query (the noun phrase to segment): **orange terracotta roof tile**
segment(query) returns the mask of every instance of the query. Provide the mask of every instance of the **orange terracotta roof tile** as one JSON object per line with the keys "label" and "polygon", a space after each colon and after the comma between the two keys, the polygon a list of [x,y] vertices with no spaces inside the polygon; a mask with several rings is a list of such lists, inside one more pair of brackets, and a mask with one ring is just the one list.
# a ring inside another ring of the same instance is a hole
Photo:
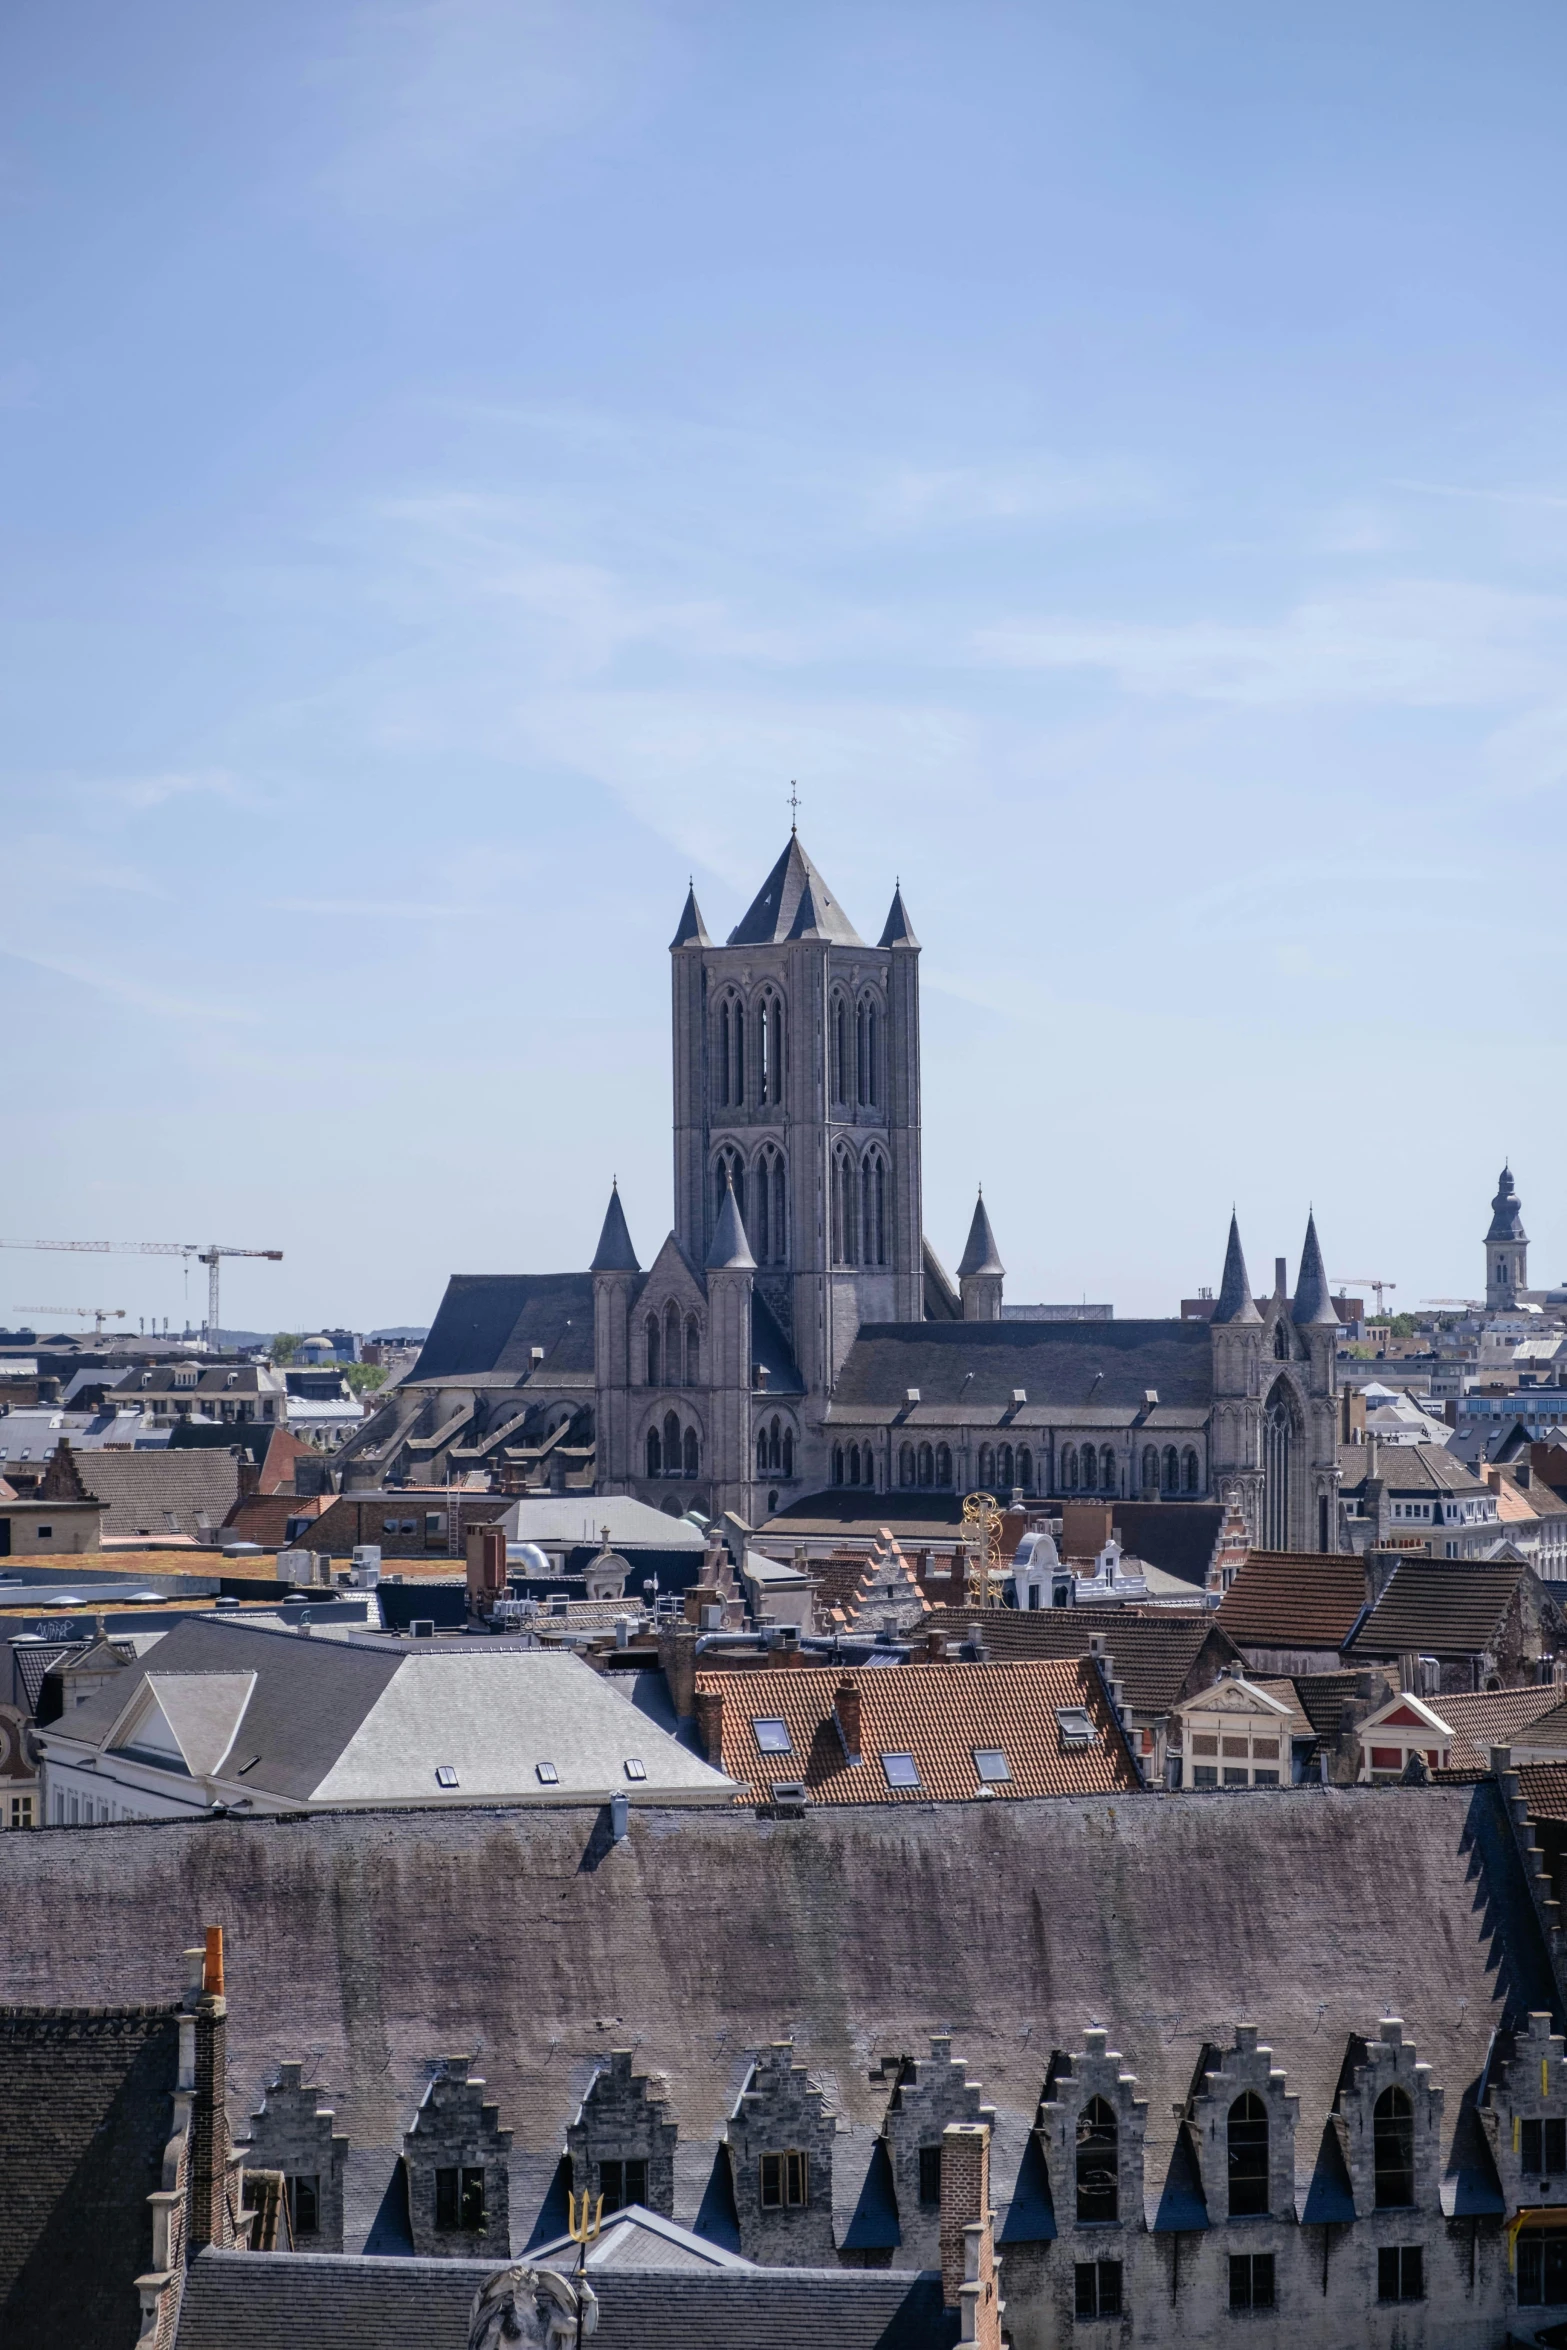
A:
{"label": "orange terracotta roof tile", "polygon": [[1554,1685],[1536,1685],[1490,1692],[1437,1695],[1425,1700],[1455,1732],[1451,1756],[1452,1767],[1489,1769],[1490,1748],[1507,1745],[1561,1705],[1564,1692]]}
{"label": "orange terracotta roof tile", "polygon": [[1518,1771],[1520,1790],[1531,1817],[1567,1823],[1567,1764],[1523,1764]]}
{"label": "orange terracotta roof tile", "polygon": [[1105,1654],[1124,1693],[1123,1702],[1137,1713],[1165,1714],[1178,1702],[1202,1659],[1205,1678],[1215,1679],[1222,1664],[1238,1659],[1238,1650],[1211,1612],[1174,1610],[1136,1616],[1113,1609],[982,1609],[948,1607],[932,1611],[928,1628],[945,1631],[954,1643],[976,1630],[994,1659],[1085,1657],[1094,1638],[1102,1639]]}
{"label": "orange terracotta roof tile", "polygon": [[[742,1800],[765,1799],[774,1781],[803,1780],[813,1803],[965,1802],[977,1799],[986,1783],[1000,1799],[1137,1791],[1138,1773],[1094,1668],[1081,1659],[865,1668],[786,1669],[755,1677],[699,1672],[697,1698],[722,1697],[721,1766],[749,1792]],[[850,1763],[834,1712],[839,1691],[847,1683],[860,1707],[860,1761]],[[1057,1713],[1071,1707],[1085,1710],[1094,1731],[1091,1742],[1073,1746],[1064,1735]],[[1006,1757],[1007,1777],[984,1782],[975,1761],[976,1750],[998,1750]],[[788,1742],[786,1751],[764,1749],[754,1726],[759,1722],[782,1723]],[[900,1785],[883,1762],[888,1755],[910,1757],[916,1783]]]}
{"label": "orange terracotta roof tile", "polygon": [[1253,1550],[1247,1556],[1216,1612],[1220,1625],[1239,1646],[1313,1650],[1342,1648],[1366,1603],[1366,1576],[1361,1560],[1348,1554],[1282,1553]]}

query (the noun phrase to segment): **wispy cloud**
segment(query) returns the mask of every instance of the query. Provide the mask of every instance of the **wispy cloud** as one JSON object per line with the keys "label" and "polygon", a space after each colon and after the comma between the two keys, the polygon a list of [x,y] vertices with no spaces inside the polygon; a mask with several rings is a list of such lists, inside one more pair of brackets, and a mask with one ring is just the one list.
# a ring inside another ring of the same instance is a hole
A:
{"label": "wispy cloud", "polygon": [[180,798],[208,796],[247,806],[260,805],[262,796],[254,787],[223,768],[158,772],[143,776],[96,779],[79,787],[96,797],[136,812],[152,810]]}
{"label": "wispy cloud", "polygon": [[1147,514],[1171,506],[1174,495],[1149,469],[1126,461],[1074,461],[1049,455],[1025,454],[989,465],[904,465],[870,482],[864,501],[872,525],[917,529],[996,524],[1047,524],[1090,515]]}
{"label": "wispy cloud", "polygon": [[9,959],[54,974],[109,1000],[146,1014],[188,1022],[258,1026],[267,1015],[254,1006],[219,1001],[208,992],[186,993],[142,978],[132,970],[57,951],[39,952],[7,944],[0,953]]}

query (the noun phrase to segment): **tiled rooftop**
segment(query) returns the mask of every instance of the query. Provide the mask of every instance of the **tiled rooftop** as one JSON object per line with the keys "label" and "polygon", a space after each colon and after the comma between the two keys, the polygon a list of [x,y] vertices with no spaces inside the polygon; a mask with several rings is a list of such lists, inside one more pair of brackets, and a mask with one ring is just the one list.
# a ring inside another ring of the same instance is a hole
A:
{"label": "tiled rooftop", "polygon": [[1357,1655],[1374,1656],[1419,1652],[1450,1656],[1469,1655],[1491,1648],[1526,1567],[1517,1562],[1448,1562],[1401,1560],[1353,1644]]}
{"label": "tiled rooftop", "polygon": [[1523,1764],[1518,1771],[1520,1789],[1531,1817],[1567,1824],[1567,1764]]}
{"label": "tiled rooftop", "polygon": [[1101,1637],[1115,1678],[1122,1684],[1126,1704],[1138,1714],[1166,1714],[1177,1701],[1207,1648],[1207,1679],[1214,1679],[1221,1664],[1238,1659],[1238,1649],[1211,1612],[1166,1610],[1137,1616],[1123,1609],[970,1609],[954,1607],[937,1611],[931,1618],[931,1629],[948,1629],[950,1639],[966,1638],[971,1627],[980,1634],[994,1660],[1086,1657],[1093,1637]]}
{"label": "tiled rooftop", "polygon": [[[994,1663],[922,1665],[894,1670],[781,1668],[758,1677],[698,1673],[696,1693],[723,1695],[722,1769],[764,1801],[775,1781],[804,1780],[812,1802],[827,1804],[966,1802],[978,1798],[982,1784],[975,1762],[976,1749],[1001,1749],[1010,1776],[992,1783],[995,1797],[1017,1798],[1134,1791],[1140,1781],[1094,1668],[1078,1659]],[[850,1765],[834,1716],[836,1694],[846,1682],[859,1694],[861,1761]],[[1065,1743],[1057,1716],[1062,1708],[1084,1708],[1094,1726],[1093,1742],[1077,1748]],[[753,1727],[757,1721],[783,1722],[788,1738],[788,1751],[763,1751]],[[885,1755],[911,1756],[917,1784],[893,1784],[882,1762]]]}
{"label": "tiled rooftop", "polygon": [[1217,1610],[1219,1624],[1239,1646],[1341,1650],[1366,1602],[1366,1577],[1361,1560],[1350,1555],[1251,1551]]}
{"label": "tiled rooftop", "polygon": [[1561,1704],[1565,1692],[1548,1684],[1492,1692],[1433,1696],[1427,1701],[1455,1733],[1450,1763],[1457,1768],[1476,1766],[1489,1769],[1490,1748],[1510,1745],[1519,1734],[1526,1731]]}

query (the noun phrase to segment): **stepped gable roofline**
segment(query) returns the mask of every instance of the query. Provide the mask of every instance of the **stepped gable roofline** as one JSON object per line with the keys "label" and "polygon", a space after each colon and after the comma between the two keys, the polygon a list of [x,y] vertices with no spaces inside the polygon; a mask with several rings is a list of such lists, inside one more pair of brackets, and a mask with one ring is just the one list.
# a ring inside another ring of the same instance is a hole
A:
{"label": "stepped gable roofline", "polygon": [[1001,1276],[1005,1273],[980,1188],[964,1252],[958,1267],[959,1278],[978,1276]]}
{"label": "stepped gable roofline", "polygon": [[918,952],[920,943],[913,932],[899,884],[895,888],[894,895],[882,933],[877,943],[880,948],[902,947]]}
{"label": "stepped gable roofline", "polygon": [[749,1246],[735,1196],[732,1177],[726,1180],[725,1198],[719,1215],[707,1261],[707,1270],[755,1271],[755,1260]]}
{"label": "stepped gable roofline", "polygon": [[612,1183],[612,1190],[596,1251],[590,1265],[590,1272],[620,1272],[635,1273],[641,1270],[631,1239],[616,1181]]}
{"label": "stepped gable roofline", "polygon": [[1212,1399],[1212,1342],[1208,1324],[1167,1319],[1102,1323],[1052,1323],[975,1321],[862,1324],[835,1387],[834,1405],[905,1406],[908,1387],[920,1388],[923,1406],[1009,1406],[1016,1388],[1026,1389],[1030,1404],[1083,1412],[1083,1426],[1096,1425],[1103,1409],[1141,1410],[1149,1387],[1157,1389],[1162,1405],[1205,1407]]}
{"label": "stepped gable roofline", "polygon": [[712,942],[706,930],[694,892],[694,881],[688,888],[688,893],[675,936],[670,943],[671,952],[689,945],[703,947],[710,946]]}
{"label": "stepped gable roofline", "polygon": [[594,1369],[594,1297],[591,1271],[537,1275],[452,1275],[416,1364],[398,1385],[404,1388],[435,1379],[461,1380],[482,1373],[513,1373],[523,1377],[538,1368],[532,1361],[532,1347],[544,1347],[543,1378],[586,1373],[591,1379]]}
{"label": "stepped gable roofline", "polygon": [[1333,1304],[1314,1222],[1314,1213],[1309,1213],[1292,1311],[1293,1322],[1300,1327],[1337,1327],[1339,1318]]}
{"label": "stepped gable roofline", "polygon": [[1527,1242],[1527,1236],[1522,1225],[1521,1208],[1510,1166],[1504,1166],[1499,1176],[1497,1192],[1492,1203],[1492,1220],[1486,1236],[1487,1242]]}
{"label": "stepped gable roofline", "polygon": [[[747,912],[729,935],[728,946],[781,943],[795,936],[810,936],[853,947],[864,944],[793,832],[790,840]],[[808,900],[810,928],[804,931],[795,927],[802,917],[802,900]]]}
{"label": "stepped gable roofline", "polygon": [[1233,1209],[1219,1296],[1212,1320],[1216,1324],[1260,1324],[1261,1317],[1253,1299],[1239,1233],[1237,1217]]}

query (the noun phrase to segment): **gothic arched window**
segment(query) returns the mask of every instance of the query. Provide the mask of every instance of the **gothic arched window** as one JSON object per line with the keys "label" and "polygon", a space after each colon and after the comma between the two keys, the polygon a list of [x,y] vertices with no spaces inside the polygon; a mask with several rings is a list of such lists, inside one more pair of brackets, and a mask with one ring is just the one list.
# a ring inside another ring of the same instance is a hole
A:
{"label": "gothic arched window", "polygon": [[997,1463],[998,1490],[1004,1493],[1009,1493],[1014,1483],[1014,1467],[1012,1446],[1004,1444],[999,1447]]}
{"label": "gothic arched window", "polygon": [[1165,1448],[1163,1456],[1163,1487],[1166,1494],[1173,1495],[1179,1491],[1179,1458],[1176,1448],[1172,1445]]}
{"label": "gothic arched window", "polygon": [[[831,1483],[835,1486],[842,1486],[845,1480],[845,1461],[843,1447],[833,1446],[831,1456]],[[851,1447],[851,1456],[857,1468],[857,1460]]]}
{"label": "gothic arched window", "polygon": [[682,1352],[682,1330],[679,1309],[671,1299],[666,1309],[664,1320],[664,1352],[666,1383],[672,1385],[681,1383],[683,1365]]}
{"label": "gothic arched window", "polygon": [[1264,2215],[1269,2210],[1269,2128],[1266,2107],[1255,2093],[1247,2091],[1230,2106],[1228,2118],[1228,2162],[1229,2214],[1231,2218]]}
{"label": "gothic arched window", "polygon": [[1268,1400],[1263,1427],[1264,1503],[1263,1547],[1281,1552],[1291,1547],[1291,1502],[1292,1460],[1296,1431],[1293,1401],[1287,1381],[1277,1380]]}
{"label": "gothic arched window", "polygon": [[786,1427],[783,1434],[782,1449],[782,1472],[785,1478],[791,1478],[795,1475],[794,1461],[795,1441],[792,1429]]}
{"label": "gothic arched window", "polygon": [[716,1026],[715,1050],[713,1058],[713,1084],[717,1107],[730,1106],[730,1081],[732,1042],[732,1022],[738,1011],[729,998],[725,998],[719,1007]]}
{"label": "gothic arched window", "polygon": [[663,1450],[666,1475],[677,1477],[680,1473],[682,1453],[680,1427],[675,1413],[671,1411],[665,1415],[663,1423]]}
{"label": "gothic arched window", "polygon": [[854,1251],[857,1234],[857,1210],[855,1168],[852,1154],[841,1144],[835,1153],[832,1172],[832,1247],[833,1263],[845,1266],[854,1262]]}
{"label": "gothic arched window", "polygon": [[880,1046],[877,1007],[872,998],[861,999],[856,1016],[856,1103],[862,1107],[872,1107],[878,1102],[880,1090],[879,1073]]}
{"label": "gothic arched window", "polygon": [[1081,1449],[1079,1464],[1082,1487],[1085,1492],[1094,1490],[1097,1482],[1097,1450],[1092,1444],[1085,1444]]}
{"label": "gothic arched window", "polygon": [[1117,1488],[1118,1478],[1115,1454],[1113,1448],[1107,1445],[1101,1449],[1100,1480],[1102,1490],[1113,1494]]}
{"label": "gothic arched window", "polygon": [[1076,1491],[1078,1483],[1078,1455],[1075,1447],[1069,1445],[1064,1448],[1060,1457],[1060,1483],[1063,1491]]}
{"label": "gothic arched window", "polygon": [[1377,2209],[1405,2207],[1414,2203],[1414,2137],[1412,2104],[1405,2091],[1392,2085],[1377,2098],[1373,2114],[1373,2141],[1375,2200]]}
{"label": "gothic arched window", "polygon": [[861,1171],[861,1261],[868,1265],[885,1265],[887,1261],[885,1217],[886,1203],[886,1162],[880,1151],[872,1150],[867,1156]]}
{"label": "gothic arched window", "polygon": [[659,1477],[662,1472],[662,1456],[659,1432],[655,1427],[648,1431],[646,1439],[646,1472],[649,1478]]}
{"label": "gothic arched window", "polygon": [[1078,2123],[1076,2145],[1076,2198],[1078,2223],[1112,2222],[1118,2219],[1118,2127],[1114,2111],[1104,2099],[1096,2096],[1084,2105]]}
{"label": "gothic arched window", "polygon": [[1159,1480],[1159,1456],[1156,1448],[1149,1446],[1144,1449],[1142,1457],[1142,1485],[1145,1493],[1157,1493]]}
{"label": "gothic arched window", "polygon": [[769,1428],[769,1468],[775,1472],[781,1468],[781,1426],[778,1418],[774,1417]]}
{"label": "gothic arched window", "polygon": [[905,1444],[900,1447],[899,1458],[899,1479],[902,1486],[911,1487],[915,1484],[916,1468],[914,1448],[909,1444]]}
{"label": "gothic arched window", "polygon": [[849,1073],[850,1069],[848,1008],[844,996],[834,995],[830,1013],[831,1043],[831,1093],[834,1104],[845,1105],[849,1102]]}
{"label": "gothic arched window", "polygon": [[860,1482],[860,1450],[858,1444],[851,1444],[848,1451],[848,1483],[857,1486]]}
{"label": "gothic arched window", "polygon": [[701,1343],[699,1326],[695,1317],[687,1317],[685,1328],[685,1383],[693,1387],[701,1383]]}
{"label": "gothic arched window", "polygon": [[683,1444],[683,1459],[684,1473],[687,1478],[695,1478],[699,1472],[699,1442],[695,1427],[688,1427],[685,1432]]}
{"label": "gothic arched window", "polygon": [[1273,1348],[1276,1359],[1283,1360],[1290,1360],[1290,1349],[1288,1327],[1282,1315],[1275,1326]]}
{"label": "gothic arched window", "polygon": [[918,1449],[918,1483],[923,1487],[931,1487],[934,1482],[934,1453],[929,1443],[922,1443]]}
{"label": "gothic arched window", "polygon": [[1017,1462],[1017,1482],[1026,1492],[1034,1489],[1034,1467],[1032,1451],[1029,1447],[1019,1447]]}
{"label": "gothic arched window", "polygon": [[646,1344],[646,1382],[650,1387],[661,1384],[661,1326],[657,1313],[648,1313],[645,1326]]}
{"label": "gothic arched window", "polygon": [[785,1170],[783,1155],[775,1146],[767,1145],[760,1154],[753,1171],[753,1213],[748,1225],[748,1237],[758,1264],[781,1263],[787,1259]]}
{"label": "gothic arched window", "polygon": [[1200,1474],[1198,1457],[1194,1449],[1188,1448],[1183,1455],[1183,1484],[1185,1492],[1192,1494],[1199,1492],[1199,1480]]}
{"label": "gothic arched window", "polygon": [[953,1482],[952,1459],[950,1447],[944,1443],[936,1446],[935,1465],[935,1483],[940,1488],[949,1490]]}
{"label": "gothic arched window", "polygon": [[977,1467],[980,1488],[984,1491],[994,1491],[996,1473],[994,1448],[987,1443],[979,1448]]}
{"label": "gothic arched window", "polygon": [[783,1006],[781,1000],[769,990],[761,996],[756,1015],[756,1044],[755,1078],[757,1103],[763,1107],[781,1103],[783,1096]]}

